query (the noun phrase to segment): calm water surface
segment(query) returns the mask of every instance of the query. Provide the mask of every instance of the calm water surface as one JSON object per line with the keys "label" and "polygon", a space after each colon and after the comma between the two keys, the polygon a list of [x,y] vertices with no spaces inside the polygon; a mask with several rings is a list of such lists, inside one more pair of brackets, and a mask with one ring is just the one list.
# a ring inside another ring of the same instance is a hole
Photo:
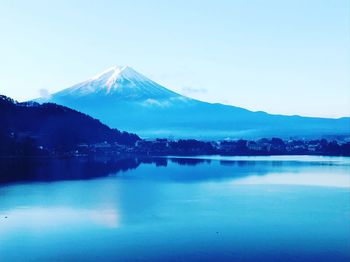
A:
{"label": "calm water surface", "polygon": [[[48,163],[40,163],[31,169],[2,169],[9,178],[12,172],[27,172],[36,182],[7,183],[0,185],[0,261],[196,261],[350,261],[350,158],[312,157],[307,156],[291,157],[202,157],[194,158],[165,158],[141,160],[135,159],[116,162],[106,161],[95,163],[73,160],[59,160]],[[72,177],[76,180],[55,181],[61,178],[67,179]]]}

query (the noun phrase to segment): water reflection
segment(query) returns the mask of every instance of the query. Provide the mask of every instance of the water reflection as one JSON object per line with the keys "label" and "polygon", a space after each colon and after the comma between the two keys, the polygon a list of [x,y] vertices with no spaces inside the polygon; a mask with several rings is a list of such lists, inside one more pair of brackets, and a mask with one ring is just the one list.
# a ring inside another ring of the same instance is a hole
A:
{"label": "water reflection", "polygon": [[[291,157],[290,159],[283,157],[209,157],[205,156],[201,158],[158,157],[106,158],[107,157],[84,158],[52,159],[0,159],[0,183],[20,181],[45,181],[68,180],[84,180],[94,178],[110,176],[117,176],[122,178],[185,182],[210,180],[239,179],[243,183],[263,183],[274,180],[273,174],[278,174],[278,179],[274,179],[276,183],[281,183],[285,177],[280,174],[289,174],[289,178],[295,174],[312,174],[313,179],[321,181],[320,185],[329,183],[333,185],[341,184],[346,187],[350,183],[347,177],[343,175],[340,183],[338,174],[350,171],[350,158],[320,157]],[[172,171],[164,175],[163,171],[165,167],[171,167]],[[327,177],[331,172],[333,175],[330,179],[322,181],[322,177]],[[270,178],[259,179],[259,177],[269,175]],[[253,177],[246,181],[240,178]],[[294,179],[286,179],[286,181],[291,181]],[[127,172],[127,171],[135,170],[135,172]],[[307,183],[312,182],[309,178]],[[151,168],[151,172],[147,172]]]}
{"label": "water reflection", "polygon": [[42,159],[38,158],[34,159],[26,158],[18,159],[20,158],[14,158],[10,159],[0,159],[0,182],[29,181],[44,181],[67,180],[89,179],[94,178],[107,176],[113,173],[124,172],[138,167],[142,162],[142,160],[135,158],[123,158],[119,159],[109,158],[79,158],[57,159]]}
{"label": "water reflection", "polygon": [[62,206],[54,207],[49,207],[31,206],[30,208],[26,207],[1,211],[0,209],[0,215],[4,221],[6,217],[6,226],[0,226],[0,234],[4,234],[11,231],[16,230],[20,227],[24,228],[33,232],[38,231],[57,228],[57,229],[68,224],[71,227],[80,227],[85,224],[101,226],[111,228],[115,228],[119,227],[119,215],[117,209],[84,209],[77,207]]}
{"label": "water reflection", "polygon": [[349,185],[350,165],[346,162],[340,162],[335,159],[322,159],[318,161],[297,161],[260,159],[256,161],[249,159],[183,159],[173,158],[87,159],[43,160],[34,165],[29,162],[23,166],[17,166],[13,162],[8,174],[15,170],[25,178],[45,181],[77,179],[73,181],[14,183],[0,186],[0,261],[191,261],[273,261],[277,258],[284,261],[349,261],[350,230],[348,189],[339,186]]}
{"label": "water reflection", "polygon": [[195,166],[201,164],[210,164],[211,162],[211,160],[209,159],[205,159],[187,158],[169,158],[169,160],[173,163],[175,163],[181,165]]}

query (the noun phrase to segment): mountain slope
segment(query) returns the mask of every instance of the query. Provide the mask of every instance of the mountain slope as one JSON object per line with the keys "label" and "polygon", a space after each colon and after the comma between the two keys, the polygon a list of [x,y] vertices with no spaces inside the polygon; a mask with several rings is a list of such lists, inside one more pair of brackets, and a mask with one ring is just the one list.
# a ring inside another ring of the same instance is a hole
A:
{"label": "mountain slope", "polygon": [[[66,107],[50,103],[41,105],[36,103],[18,103],[7,97],[0,95],[0,119],[1,123],[0,130],[0,141],[1,146],[0,153],[9,154],[4,148],[6,143],[16,142],[30,139],[35,140],[36,144],[51,149],[56,149],[69,150],[76,147],[76,145],[83,143],[92,144],[107,141],[112,143],[115,142],[126,145],[133,145],[139,138],[138,136],[110,128],[99,121],[79,112]],[[8,148],[13,148],[10,144]]]}
{"label": "mountain slope", "polygon": [[224,138],[228,137],[235,138],[253,138],[266,136],[291,137],[289,136],[317,137],[331,135],[350,135],[350,118],[333,119],[292,116],[272,115],[262,112],[254,112],[238,107],[203,102],[180,95],[163,87],[129,67],[113,67],[88,80],[54,94],[47,101],[62,104],[93,116],[113,127],[121,128],[128,131],[135,132],[144,137],[157,137],[161,136],[207,138]]}

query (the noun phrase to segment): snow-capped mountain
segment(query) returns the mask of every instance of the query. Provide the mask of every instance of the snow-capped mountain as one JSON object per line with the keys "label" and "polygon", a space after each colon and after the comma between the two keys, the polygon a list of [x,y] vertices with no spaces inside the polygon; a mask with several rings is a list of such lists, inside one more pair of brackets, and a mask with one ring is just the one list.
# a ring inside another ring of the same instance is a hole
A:
{"label": "snow-capped mountain", "polygon": [[136,133],[144,137],[167,137],[222,138],[269,137],[274,136],[283,137],[298,136],[319,137],[327,135],[350,135],[350,118],[333,119],[293,116],[271,115],[264,112],[254,112],[241,108],[227,105],[206,103],[180,95],[160,85],[129,67],[114,66],[85,81],[54,94],[49,98],[36,100],[42,102],[52,102],[70,107],[90,115],[113,127]]}
{"label": "snow-capped mountain", "polygon": [[151,99],[167,99],[180,96],[179,95],[159,85],[136,71],[130,67],[126,66],[123,67],[119,66],[113,66],[88,80],[73,86],[74,87],[69,88],[55,94],[56,97],[65,97],[70,96],[83,97],[100,95],[98,96],[112,96],[115,98],[125,98],[134,100]]}

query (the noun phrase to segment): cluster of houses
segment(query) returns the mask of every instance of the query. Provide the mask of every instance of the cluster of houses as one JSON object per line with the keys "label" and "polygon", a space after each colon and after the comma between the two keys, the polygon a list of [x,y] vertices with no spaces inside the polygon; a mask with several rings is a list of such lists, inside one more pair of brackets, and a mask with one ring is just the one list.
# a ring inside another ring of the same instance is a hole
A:
{"label": "cluster of houses", "polygon": [[260,152],[269,153],[284,153],[288,154],[295,153],[297,154],[302,153],[320,153],[324,152],[329,149],[329,145],[333,143],[339,145],[337,141],[328,142],[327,140],[293,140],[295,139],[284,140],[277,138],[268,139],[264,138],[254,141],[241,140],[235,141],[222,141],[217,143],[217,149],[226,153],[238,151]]}

